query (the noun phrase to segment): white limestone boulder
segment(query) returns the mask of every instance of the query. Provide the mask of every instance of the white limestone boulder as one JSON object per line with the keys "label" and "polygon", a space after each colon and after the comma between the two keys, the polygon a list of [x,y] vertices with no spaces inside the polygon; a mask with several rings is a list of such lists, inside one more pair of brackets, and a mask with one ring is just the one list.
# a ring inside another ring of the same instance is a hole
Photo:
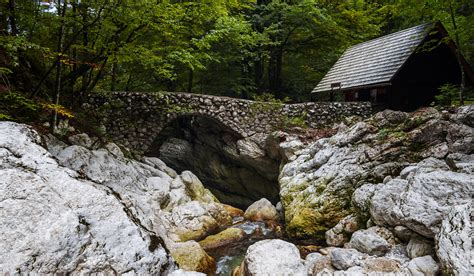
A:
{"label": "white limestone boulder", "polygon": [[378,188],[371,200],[370,211],[372,220],[378,225],[395,226],[405,226],[418,233],[426,237],[433,238],[439,231],[443,219],[450,210],[450,206],[469,203],[474,190],[474,177],[470,174],[455,172],[451,171],[444,161],[429,158],[422,161],[415,166],[408,167],[401,172],[401,177],[392,180]]}
{"label": "white limestone boulder", "polygon": [[176,242],[182,242],[190,240],[200,240],[211,234],[216,232],[221,229],[232,224],[232,218],[224,208],[222,205],[215,203],[206,204],[198,201],[191,201],[175,207],[168,212],[163,212],[161,215],[161,220],[169,238]]}
{"label": "white limestone boulder", "polygon": [[431,256],[428,255],[423,257],[418,257],[410,261],[407,266],[407,271],[413,276],[434,276],[438,274],[439,270],[439,266],[436,262]]}
{"label": "white limestone boulder", "polygon": [[337,269],[340,270],[345,270],[355,266],[359,266],[362,262],[362,261],[365,257],[362,253],[354,249],[338,248],[336,248],[330,252],[330,256],[332,261],[332,265]]}
{"label": "white limestone boulder", "polygon": [[244,214],[245,219],[247,219],[253,221],[278,221],[279,217],[278,218],[278,213],[276,207],[272,205],[272,203],[268,200],[264,198],[261,199],[255,202],[247,208]]}
{"label": "white limestone boulder", "polygon": [[40,136],[28,126],[10,122],[0,122],[0,233],[0,271],[14,274],[21,272],[40,274],[70,273],[75,274],[84,274],[100,272],[109,273],[161,274],[174,269],[174,264],[166,252],[162,239],[128,208],[127,204],[119,199],[110,188],[85,179],[79,174],[58,164],[48,151],[41,146]]}
{"label": "white limestone boulder", "polygon": [[352,236],[350,242],[346,245],[350,248],[353,248],[363,253],[366,253],[370,255],[381,256],[385,255],[391,248],[391,244],[381,235],[374,229],[378,227],[372,227],[368,229],[356,231]]}
{"label": "white limestone boulder", "polygon": [[243,269],[243,275],[261,276],[268,275],[291,275],[300,276],[307,275],[305,270],[304,261],[301,259],[299,251],[295,245],[278,239],[266,240],[260,241],[252,245],[248,248],[242,265]]}
{"label": "white limestone boulder", "polygon": [[471,207],[469,204],[453,206],[442,223],[439,232],[435,237],[436,243],[436,251],[441,267],[443,274],[450,275],[467,275],[474,272],[474,253],[472,245],[473,236],[472,223],[470,218],[471,212]]}

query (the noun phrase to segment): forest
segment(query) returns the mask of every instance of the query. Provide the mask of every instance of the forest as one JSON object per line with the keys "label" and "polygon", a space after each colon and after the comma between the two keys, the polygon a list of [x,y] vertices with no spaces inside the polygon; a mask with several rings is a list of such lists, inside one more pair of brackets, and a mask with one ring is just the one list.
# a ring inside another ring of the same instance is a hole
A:
{"label": "forest", "polygon": [[380,36],[422,23],[441,21],[448,30],[453,41],[457,43],[462,54],[471,65],[474,61],[474,2],[467,0],[204,0],[95,0],[44,1],[22,0],[1,0],[0,8],[0,91],[17,91],[29,99],[39,99],[53,105],[58,104],[71,108],[80,104],[85,95],[93,91],[176,91],[246,98],[264,98],[268,96],[297,102],[310,100],[310,92],[347,47]]}
{"label": "forest", "polygon": [[0,0],[0,275],[100,275],[233,276],[382,275],[433,276],[474,275],[473,227],[474,217],[474,0]]}

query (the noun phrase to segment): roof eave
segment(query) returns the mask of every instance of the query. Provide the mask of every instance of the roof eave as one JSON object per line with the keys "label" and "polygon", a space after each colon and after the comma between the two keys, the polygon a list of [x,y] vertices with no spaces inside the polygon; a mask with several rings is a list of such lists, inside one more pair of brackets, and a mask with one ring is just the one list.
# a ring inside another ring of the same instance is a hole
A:
{"label": "roof eave", "polygon": [[344,87],[345,88],[330,90],[332,89],[326,90],[318,90],[314,89],[311,93],[319,93],[333,91],[340,91],[345,92],[349,90],[366,89],[370,88],[385,87],[390,86],[393,84],[390,82],[381,82],[383,83],[379,83],[364,85],[360,86]]}

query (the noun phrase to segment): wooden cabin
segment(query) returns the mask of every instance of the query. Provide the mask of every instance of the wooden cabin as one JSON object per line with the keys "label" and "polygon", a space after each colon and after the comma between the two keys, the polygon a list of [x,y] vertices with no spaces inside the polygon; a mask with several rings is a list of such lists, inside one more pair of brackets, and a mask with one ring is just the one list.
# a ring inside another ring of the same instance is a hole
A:
{"label": "wooden cabin", "polygon": [[[314,93],[328,92],[332,95],[336,93],[342,93],[345,101],[369,101],[373,103],[376,109],[388,109],[410,111],[422,106],[428,106],[433,102],[440,86],[449,83],[459,85],[461,81],[461,71],[456,56],[456,46],[447,37],[447,32],[440,22],[420,25],[349,47],[312,92]],[[474,84],[474,75],[468,64],[462,57],[462,61],[468,84]]]}

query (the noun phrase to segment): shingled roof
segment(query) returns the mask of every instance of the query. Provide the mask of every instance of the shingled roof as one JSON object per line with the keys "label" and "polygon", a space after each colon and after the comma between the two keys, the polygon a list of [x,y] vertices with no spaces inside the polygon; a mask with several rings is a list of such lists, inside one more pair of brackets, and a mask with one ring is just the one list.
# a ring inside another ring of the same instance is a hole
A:
{"label": "shingled roof", "polygon": [[367,86],[389,84],[398,71],[427,35],[433,26],[431,22],[387,35],[379,38],[355,45],[347,49],[341,57],[330,70],[312,92],[317,92],[330,91],[333,83],[338,89],[344,90],[352,88]]}

